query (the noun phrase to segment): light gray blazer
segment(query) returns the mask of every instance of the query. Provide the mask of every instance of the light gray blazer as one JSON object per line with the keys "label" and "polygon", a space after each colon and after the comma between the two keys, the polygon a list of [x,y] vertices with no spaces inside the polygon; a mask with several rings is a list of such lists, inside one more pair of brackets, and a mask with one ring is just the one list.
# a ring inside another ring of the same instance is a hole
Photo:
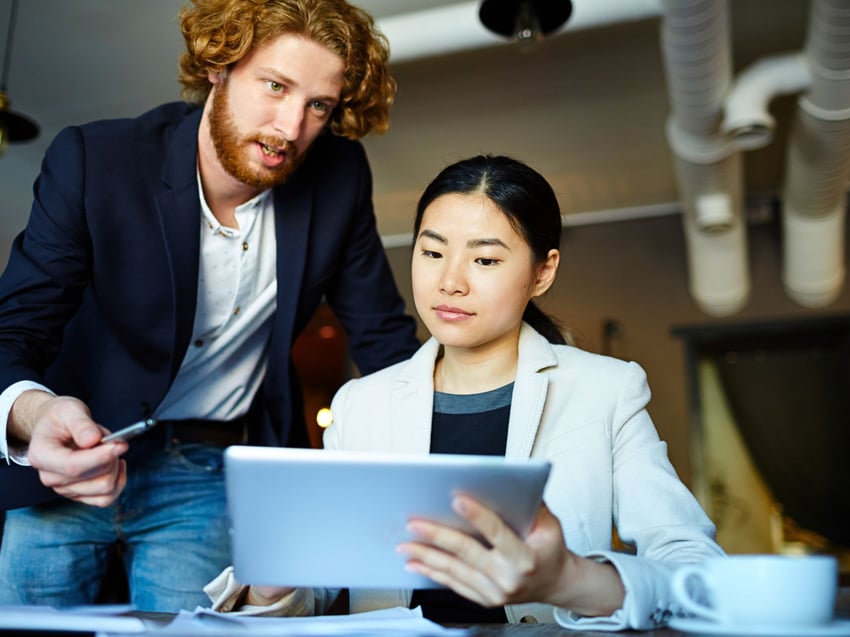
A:
{"label": "light gray blazer", "polygon": [[[567,346],[553,345],[525,323],[520,334],[518,366],[511,406],[506,456],[516,458],[547,458],[553,465],[544,495],[545,502],[561,522],[568,547],[577,553],[615,564],[627,589],[624,607],[608,618],[584,618],[544,604],[518,604],[505,608],[509,621],[557,622],[569,627],[650,629],[664,622],[674,609],[668,585],[669,576],[675,565],[724,554],[713,539],[715,528],[698,503],[677,476],[667,456],[667,444],[660,440],[646,408],[651,395],[641,366]],[[347,382],[336,394],[332,403],[333,424],[325,431],[325,448],[417,454],[429,454],[433,399],[433,372],[440,345],[432,337],[410,359],[370,375]],[[351,590],[351,612],[410,604],[410,590]],[[613,524],[622,540],[636,548],[636,556],[611,551]]]}

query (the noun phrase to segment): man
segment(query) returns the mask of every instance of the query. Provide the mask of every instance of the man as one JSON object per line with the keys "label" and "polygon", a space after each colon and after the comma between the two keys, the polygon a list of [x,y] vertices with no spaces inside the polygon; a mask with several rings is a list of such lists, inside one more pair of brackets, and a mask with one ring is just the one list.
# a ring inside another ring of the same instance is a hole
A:
{"label": "man", "polygon": [[[122,545],[132,601],[140,610],[176,611],[205,601],[201,587],[230,562],[221,465],[223,447],[240,442],[277,445],[307,445],[290,356],[291,345],[324,297],[348,331],[353,359],[364,373],[408,357],[417,348],[414,320],[404,314],[376,229],[371,203],[371,174],[358,137],[386,130],[395,84],[387,71],[388,48],[367,14],[341,0],[193,0],[179,15],[187,49],[182,57],[180,77],[188,103],[168,103],[135,119],[98,122],[61,131],[46,153],[28,226],[13,244],[9,263],[0,281],[0,419],[7,425],[0,452],[20,464],[32,463],[42,483],[64,498],[8,512],[0,554],[0,604],[34,603],[67,606],[96,600],[111,546]],[[151,416],[161,422],[135,441],[99,443],[108,431]],[[281,500],[268,506],[286,506],[286,490],[310,485],[281,485]]]}

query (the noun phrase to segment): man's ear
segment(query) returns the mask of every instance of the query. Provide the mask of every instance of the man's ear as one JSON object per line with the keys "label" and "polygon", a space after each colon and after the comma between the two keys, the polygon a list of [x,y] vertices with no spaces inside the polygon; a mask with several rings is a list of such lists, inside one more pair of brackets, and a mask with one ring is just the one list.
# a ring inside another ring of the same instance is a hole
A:
{"label": "man's ear", "polygon": [[551,249],[548,254],[544,262],[538,266],[538,272],[537,279],[535,283],[533,296],[539,296],[545,293],[551,287],[556,277],[560,259],[560,252],[556,249]]}
{"label": "man's ear", "polygon": [[208,79],[212,85],[217,85],[223,82],[226,70],[218,71],[214,71],[210,70],[208,73]]}

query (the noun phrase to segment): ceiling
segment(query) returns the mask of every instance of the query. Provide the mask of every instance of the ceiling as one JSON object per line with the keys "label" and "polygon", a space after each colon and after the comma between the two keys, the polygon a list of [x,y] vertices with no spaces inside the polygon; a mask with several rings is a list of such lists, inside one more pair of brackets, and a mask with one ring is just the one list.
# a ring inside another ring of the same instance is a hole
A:
{"label": "ceiling", "polygon": [[[576,223],[678,212],[676,181],[663,129],[669,112],[660,53],[658,7],[652,0],[574,0],[574,14],[567,26],[531,54],[493,36],[471,38],[468,46],[438,44],[456,26],[454,20],[431,24],[418,12],[451,9],[464,12],[465,20],[475,24],[476,2],[464,0],[354,0],[372,13],[391,37],[393,71],[400,85],[389,133],[364,139],[373,169],[379,228],[389,246],[405,242],[418,192],[439,169],[455,159],[478,152],[510,154],[529,162],[552,181],[568,219]],[[43,133],[34,142],[12,145],[0,161],[0,244],[6,246],[25,223],[31,201],[31,187],[47,144],[61,127],[100,118],[136,115],[164,101],[180,99],[176,62],[183,45],[175,16],[184,0],[25,0],[20,3],[8,87],[13,109],[38,121]],[[737,70],[766,55],[801,49],[805,36],[809,0],[733,0],[731,4],[734,62]],[[744,162],[748,195],[771,195],[779,189],[783,173],[785,131],[793,102],[789,96],[770,105],[779,123],[771,146],[747,154]],[[395,27],[412,14],[428,53],[406,53],[413,38]],[[5,39],[11,0],[0,0],[0,28]],[[622,6],[644,8],[645,16],[626,19]],[[586,17],[602,15],[610,7],[609,15],[594,21]]]}

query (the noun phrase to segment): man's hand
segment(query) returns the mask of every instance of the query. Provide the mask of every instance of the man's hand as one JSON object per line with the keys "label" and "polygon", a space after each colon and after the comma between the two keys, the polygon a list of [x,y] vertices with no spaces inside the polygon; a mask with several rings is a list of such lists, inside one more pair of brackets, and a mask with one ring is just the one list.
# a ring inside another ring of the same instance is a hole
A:
{"label": "man's hand", "polygon": [[14,402],[9,418],[7,435],[28,444],[28,458],[33,467],[38,470],[41,482],[63,496],[82,503],[101,507],[110,506],[126,485],[126,462],[119,457],[129,448],[125,441],[116,441],[101,445],[100,440],[109,431],[94,422],[86,405],[77,399],[69,397],[56,397],[44,392],[32,390],[24,393]]}

